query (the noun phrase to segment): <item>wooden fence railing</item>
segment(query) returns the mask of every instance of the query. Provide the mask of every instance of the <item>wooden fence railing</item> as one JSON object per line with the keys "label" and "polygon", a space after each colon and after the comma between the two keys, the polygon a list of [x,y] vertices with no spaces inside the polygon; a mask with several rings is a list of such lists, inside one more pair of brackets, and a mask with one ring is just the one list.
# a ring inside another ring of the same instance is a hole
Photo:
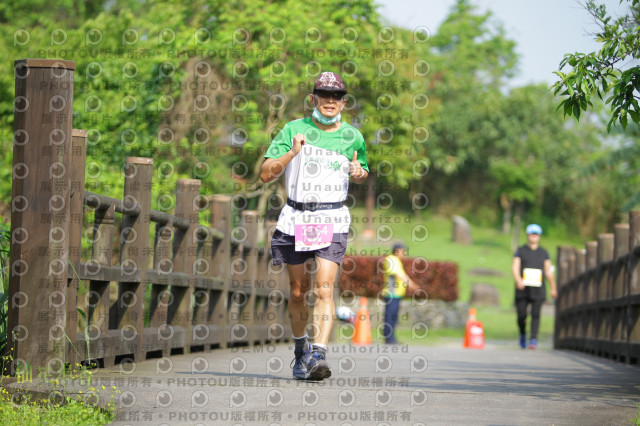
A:
{"label": "wooden fence railing", "polygon": [[[48,368],[50,372],[59,372],[67,365],[92,359],[105,366],[128,359],[133,361],[231,345],[287,341],[291,333],[287,318],[288,282],[286,268],[271,266],[268,242],[275,223],[264,223],[256,211],[241,211],[238,226],[234,227],[232,197],[223,195],[201,196],[199,179],[182,179],[177,182],[174,214],[151,210],[153,159],[127,157],[124,169],[124,197],[120,200],[84,191],[87,131],[72,129],[73,76],[75,64],[70,61],[27,59],[16,61],[16,83],[11,231],[9,310],[9,341],[15,369],[25,365]],[[91,240],[91,254],[82,259],[82,235]],[[210,212],[210,226],[201,226],[198,219],[203,209]],[[89,324],[79,327],[78,322],[85,314]],[[93,223],[83,223],[92,210]],[[267,241],[267,247],[258,246],[259,241]]]}
{"label": "wooden fence railing", "polygon": [[614,234],[599,234],[597,241],[587,242],[585,250],[578,250],[568,246],[558,247],[558,262],[557,280],[559,289],[556,311],[554,346],[558,348],[578,350],[599,356],[615,359],[623,362],[637,364],[640,357],[640,283],[638,278],[640,270],[640,212],[631,212],[629,216],[629,224],[616,224]]}

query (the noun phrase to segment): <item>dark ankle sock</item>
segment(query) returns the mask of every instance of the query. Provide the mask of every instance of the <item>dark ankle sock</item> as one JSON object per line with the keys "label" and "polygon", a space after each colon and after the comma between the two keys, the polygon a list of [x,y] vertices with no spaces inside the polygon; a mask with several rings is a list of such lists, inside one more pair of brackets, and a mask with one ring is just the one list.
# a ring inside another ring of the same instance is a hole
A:
{"label": "dark ankle sock", "polygon": [[293,337],[294,343],[294,352],[302,353],[307,348],[308,342],[308,336],[305,334],[304,336],[296,338],[297,337]]}

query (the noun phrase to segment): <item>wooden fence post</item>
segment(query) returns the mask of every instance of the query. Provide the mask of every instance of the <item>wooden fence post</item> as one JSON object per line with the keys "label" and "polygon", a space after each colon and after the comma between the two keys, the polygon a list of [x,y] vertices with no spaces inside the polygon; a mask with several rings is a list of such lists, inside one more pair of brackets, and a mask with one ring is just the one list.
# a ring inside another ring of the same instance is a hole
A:
{"label": "wooden fence post", "polygon": [[189,353],[190,349],[192,333],[192,299],[194,284],[194,264],[196,257],[196,230],[198,223],[199,200],[201,181],[194,179],[179,179],[177,184],[176,205],[176,217],[189,219],[189,228],[185,230],[180,229],[175,232],[173,245],[174,253],[174,271],[183,273],[189,276],[188,287],[171,285],[172,303],[169,307],[169,313],[170,325],[182,328],[175,331],[177,333],[184,333],[184,340],[180,339],[180,344],[184,349],[184,353]]}
{"label": "wooden fence post", "polygon": [[[173,223],[161,224],[157,223],[155,232],[154,243],[154,252],[153,269],[159,271],[160,274],[168,274],[173,272],[172,249],[171,243],[174,235],[173,227]],[[168,307],[171,302],[173,297],[169,291],[169,284],[152,284],[149,311],[149,326],[152,328],[166,327],[168,319]],[[163,357],[169,356],[171,352],[171,341],[161,343],[161,352]]]}
{"label": "wooden fence post", "polygon": [[[569,256],[573,248],[569,246],[559,246],[557,249],[557,277],[558,297],[556,301],[556,311],[561,312],[569,306],[569,301],[571,298],[572,288],[569,284],[571,283],[569,260]],[[568,318],[564,315],[557,315],[554,327],[554,348],[562,347],[560,341],[561,338],[568,326]]]}
{"label": "wooden fence post", "polygon": [[568,259],[569,271],[569,275],[571,283],[571,290],[568,298],[565,299],[566,307],[570,307],[575,305],[575,300],[577,292],[577,278],[578,258],[575,247],[571,247],[569,251]]}
{"label": "wooden fence post", "polygon": [[587,273],[589,276],[587,284],[585,293],[587,302],[591,303],[597,300],[597,291],[595,277],[596,279],[597,272],[595,269],[597,266],[597,255],[598,245],[597,241],[590,241],[585,244],[586,250],[586,265]]}
{"label": "wooden fence post", "polygon": [[627,284],[626,279],[628,275],[628,262],[617,261],[618,259],[628,254],[629,250],[629,235],[630,227],[628,223],[624,224],[616,224],[614,230],[614,252],[613,257],[617,262],[615,269],[616,271],[612,281],[612,285],[611,298],[619,298],[626,295],[625,289]]}
{"label": "wooden fence post", "polygon": [[557,281],[558,289],[562,288],[566,284],[568,283],[569,279],[568,250],[571,248],[568,246],[559,246],[557,249]]}
{"label": "wooden fence post", "polygon": [[[193,301],[192,330],[192,348],[196,347],[199,349],[206,350],[208,346],[215,345],[219,342],[218,337],[214,332],[213,336],[210,324],[210,315],[212,304],[212,298],[219,289],[221,282],[217,280],[212,272],[212,251],[215,237],[210,233],[198,233],[196,237],[197,247],[198,247],[196,257],[194,264],[194,281],[196,284],[194,288]],[[200,285],[196,285],[201,282],[209,282],[214,285],[204,288]],[[198,208],[205,209],[201,205],[204,198],[198,198]]]}
{"label": "wooden fence post", "polygon": [[246,234],[246,247],[243,243],[244,253],[244,259],[246,263],[247,271],[243,274],[242,289],[247,293],[248,299],[247,303],[241,311],[241,321],[248,329],[249,333],[247,338],[250,345],[256,344],[259,337],[254,328],[255,323],[257,290],[256,286],[258,263],[258,233],[259,229],[258,222],[258,212],[250,210],[245,210],[241,212],[241,226]]}
{"label": "wooden fence post", "polygon": [[280,289],[280,284],[277,276],[270,275],[270,265],[272,262],[270,246],[272,236],[271,231],[272,222],[267,222],[266,219],[262,223],[260,230],[265,247],[260,259],[259,272],[259,277],[265,280],[265,296],[263,299],[262,311],[265,319],[266,331],[266,336],[265,341],[271,343],[283,338],[280,334],[284,331],[279,323],[280,319],[279,311],[284,299],[283,295]]}
{"label": "wooden fence post", "polygon": [[[640,245],[640,211],[634,211],[629,213],[629,222],[630,226],[629,237],[629,253],[633,254],[635,249]],[[640,262],[638,262],[638,253],[634,254],[635,259],[634,266],[630,272],[630,278],[627,293],[630,295],[640,294]]]}
{"label": "wooden fence post", "polygon": [[568,270],[568,280],[571,281],[576,277],[576,256],[575,249],[571,246],[568,250],[567,254]]}
{"label": "wooden fence post", "polygon": [[14,363],[11,374],[20,373],[26,368],[47,368],[50,372],[59,373],[64,371],[66,345],[65,340],[67,307],[66,300],[69,253],[69,212],[71,176],[69,169],[71,157],[73,85],[75,62],[41,59],[22,59],[15,62],[14,139],[12,194],[8,339]]}
{"label": "wooden fence post", "polygon": [[609,262],[613,259],[614,249],[614,234],[608,233],[598,234],[598,242],[597,261],[599,270],[599,274],[601,274],[601,279],[597,280],[599,281],[597,293],[598,300],[606,300],[609,296],[609,281],[611,277],[611,273],[610,268],[602,266],[606,263]]}
{"label": "wooden fence post", "polygon": [[[272,333],[278,336],[282,341],[287,342],[291,341],[293,334],[291,327],[289,316],[290,285],[287,265],[283,263],[277,266],[273,266],[272,260],[269,260],[267,271],[269,276],[273,276],[276,281],[284,299],[280,302],[280,307],[278,311],[279,315],[279,320],[276,326],[273,326]],[[277,222],[273,222],[269,224],[268,233],[268,237],[269,243],[268,247],[270,252],[271,238],[276,229]]]}
{"label": "wooden fence post", "polygon": [[[586,252],[587,274],[584,285],[585,285],[585,295],[587,303],[591,304],[597,300],[597,254],[597,241],[590,241],[586,243]],[[583,311],[584,319],[581,321],[585,328],[584,334],[586,340],[585,347],[588,351],[593,351],[592,342],[596,336],[596,316],[594,310],[591,309],[587,311]]]}
{"label": "wooden fence post", "polygon": [[273,266],[271,254],[271,242],[273,234],[276,229],[276,222],[270,221],[265,223],[266,274],[268,281],[274,283],[274,289],[270,291],[269,300],[269,311],[275,314],[274,322],[271,323],[267,332],[268,341],[288,341],[291,337],[290,327],[286,328],[289,322],[287,314],[287,302],[289,295],[289,283],[284,281],[283,276],[286,270],[286,265]]}
{"label": "wooden fence post", "polygon": [[133,357],[134,362],[144,361],[144,312],[143,308],[148,266],[148,255],[151,195],[153,171],[153,158],[127,157],[125,169],[124,205],[140,206],[140,214],[136,216],[129,214],[123,216],[121,234],[121,267],[125,275],[138,275],[137,281],[119,283],[118,300],[118,319],[116,323],[122,334],[122,338]]}
{"label": "wooden fence post", "polygon": [[210,318],[215,330],[219,333],[220,339],[220,347],[224,348],[227,346],[228,336],[227,326],[228,322],[227,313],[228,294],[231,287],[231,241],[232,219],[232,200],[230,196],[222,195],[214,195],[212,199],[211,208],[211,226],[223,233],[223,239],[213,242],[212,268],[216,277],[224,282],[224,288],[220,291],[213,291],[210,300]]}
{"label": "wooden fence post", "polygon": [[629,271],[627,293],[627,301],[626,323],[629,325],[626,327],[627,333],[627,352],[628,356],[627,361],[629,364],[633,359],[637,363],[640,358],[640,260],[640,253],[638,252],[640,245],[640,211],[634,211],[629,214],[630,233],[629,234],[629,252],[630,256],[629,263]]}
{"label": "wooden fence post", "polygon": [[[69,244],[69,263],[72,267],[66,293],[67,311],[67,334],[72,342],[67,343],[66,355],[68,362],[75,366],[78,361],[76,348],[72,347],[71,343],[79,349],[78,338],[78,297],[79,277],[78,272],[81,261],[81,248],[83,218],[86,156],[87,130],[72,129],[71,161],[69,167],[71,186],[69,211],[70,215]],[[91,338],[96,337],[95,334],[90,327],[89,332]],[[88,328],[90,324],[85,324]]]}
{"label": "wooden fence post", "polygon": [[[583,277],[586,270],[586,249],[581,249],[576,251],[576,271],[579,277]],[[574,306],[582,304],[586,301],[584,280],[581,278],[579,278],[580,282],[578,284],[576,293],[575,298],[575,302]]]}
{"label": "wooden fence post", "polygon": [[[91,262],[85,267],[90,271],[94,270],[99,271],[102,266],[108,267],[112,265],[115,206],[111,205],[106,209],[96,209],[94,219],[92,254]],[[111,325],[114,329],[117,319],[117,302],[112,309],[110,297],[111,292],[109,281],[91,279],[89,285],[89,303],[87,316],[91,327],[96,327],[102,337],[107,335]],[[103,344],[103,347],[97,348],[97,357],[103,358],[105,368],[113,365],[115,358],[114,346]]]}
{"label": "wooden fence post", "polygon": [[[597,256],[598,270],[595,276],[598,276],[597,283],[597,301],[606,301],[610,296],[610,283],[612,276],[611,260],[613,259],[614,247],[614,234],[608,233],[598,234],[598,245]],[[596,317],[596,328],[597,350],[597,354],[609,354],[609,345],[607,344],[610,339],[611,333],[611,310],[607,307],[601,306],[595,309]]]}
{"label": "wooden fence post", "polygon": [[[620,301],[625,299],[624,292],[628,275],[628,259],[622,260],[628,252],[629,240],[629,223],[623,223],[614,225],[614,262],[612,270],[610,299]],[[628,359],[628,348],[626,340],[626,329],[627,325],[626,316],[626,304],[618,303],[613,303],[611,315],[611,340],[612,352],[618,360]]]}

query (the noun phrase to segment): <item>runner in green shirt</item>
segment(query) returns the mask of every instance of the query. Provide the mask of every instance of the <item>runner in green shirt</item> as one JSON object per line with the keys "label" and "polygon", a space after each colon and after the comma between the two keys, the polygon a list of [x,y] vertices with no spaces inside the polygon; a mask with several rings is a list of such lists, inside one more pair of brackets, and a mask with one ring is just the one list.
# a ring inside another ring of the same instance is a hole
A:
{"label": "runner in green shirt", "polygon": [[[265,155],[266,159],[261,168],[261,179],[265,182],[273,181],[284,173],[288,201],[281,212],[271,243],[274,264],[287,263],[290,283],[289,315],[295,344],[293,374],[296,379],[320,380],[331,376],[331,369],[326,360],[326,349],[335,314],[333,291],[339,265],[345,253],[350,222],[349,210],[343,204],[347,196],[349,178],[356,183],[362,183],[367,179],[368,171],[364,138],[357,129],[341,120],[341,112],[345,105],[346,88],[340,76],[332,72],[323,72],[317,79],[309,99],[314,107],[312,116],[287,123],[279,134],[275,137]],[[315,301],[313,313],[314,345],[309,344],[306,331],[310,315],[306,294],[313,289]],[[304,263],[313,257],[317,263],[313,284]]]}

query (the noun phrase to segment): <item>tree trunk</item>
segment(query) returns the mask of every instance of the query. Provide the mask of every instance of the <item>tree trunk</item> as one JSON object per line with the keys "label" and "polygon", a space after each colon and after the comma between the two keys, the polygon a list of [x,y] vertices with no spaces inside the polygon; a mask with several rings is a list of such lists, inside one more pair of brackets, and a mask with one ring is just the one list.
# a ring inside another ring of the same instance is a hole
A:
{"label": "tree trunk", "polygon": [[511,247],[511,251],[515,252],[519,244],[519,235],[521,230],[522,224],[522,218],[524,211],[524,202],[519,202],[516,204],[514,217],[512,230]]}
{"label": "tree trunk", "polygon": [[500,198],[501,207],[503,208],[502,230],[505,235],[509,235],[511,231],[512,206],[512,202],[506,194],[502,194]]}

